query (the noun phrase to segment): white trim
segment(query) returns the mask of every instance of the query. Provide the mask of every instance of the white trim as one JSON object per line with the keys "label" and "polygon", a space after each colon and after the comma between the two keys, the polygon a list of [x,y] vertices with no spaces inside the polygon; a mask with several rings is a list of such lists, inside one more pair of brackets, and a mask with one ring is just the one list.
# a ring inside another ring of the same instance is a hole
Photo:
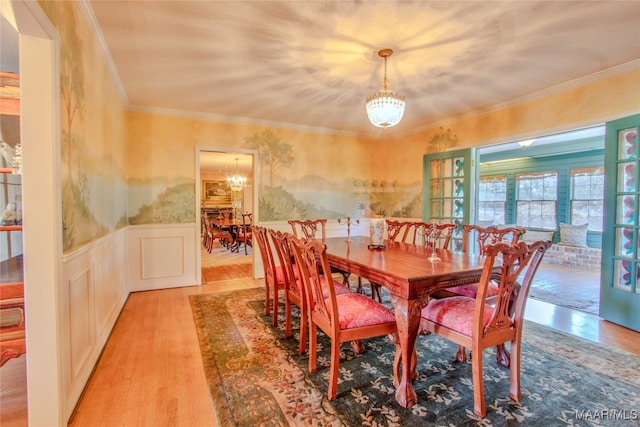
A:
{"label": "white trim", "polygon": [[60,120],[59,35],[36,1],[13,0],[11,4],[19,37],[21,93],[21,135],[24,157],[22,182],[23,194],[23,221],[25,298],[28,321],[26,340],[28,416],[30,425],[66,426],[68,415],[65,411],[66,390],[64,385],[63,314],[60,309],[61,257],[62,249],[60,180]]}

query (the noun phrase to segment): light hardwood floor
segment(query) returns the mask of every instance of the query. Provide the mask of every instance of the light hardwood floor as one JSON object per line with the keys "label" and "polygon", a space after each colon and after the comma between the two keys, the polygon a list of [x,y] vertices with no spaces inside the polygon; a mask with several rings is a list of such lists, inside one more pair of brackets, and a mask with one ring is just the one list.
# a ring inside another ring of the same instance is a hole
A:
{"label": "light hardwood floor", "polygon": [[[217,426],[202,366],[201,356],[189,301],[188,295],[262,286],[263,280],[244,278],[210,283],[202,286],[133,293],[129,297],[70,423],[71,427],[90,426]],[[640,355],[640,334],[602,320],[596,316],[529,299],[526,310],[526,319]],[[24,377],[24,357],[10,361],[0,369],[2,389],[1,399],[2,415],[0,422],[1,427],[25,426],[26,404]]]}

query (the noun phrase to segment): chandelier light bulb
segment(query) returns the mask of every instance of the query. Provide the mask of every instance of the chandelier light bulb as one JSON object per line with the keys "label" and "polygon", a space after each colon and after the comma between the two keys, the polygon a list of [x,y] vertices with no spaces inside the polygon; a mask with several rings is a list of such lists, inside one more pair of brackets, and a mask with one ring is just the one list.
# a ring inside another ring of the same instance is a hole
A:
{"label": "chandelier light bulb", "polygon": [[403,116],[405,108],[405,103],[404,96],[397,94],[388,88],[389,84],[387,78],[387,59],[394,52],[390,49],[382,49],[377,54],[384,59],[384,77],[381,90],[367,98],[366,103],[366,109],[369,120],[374,126],[385,128],[397,125],[401,120]]}

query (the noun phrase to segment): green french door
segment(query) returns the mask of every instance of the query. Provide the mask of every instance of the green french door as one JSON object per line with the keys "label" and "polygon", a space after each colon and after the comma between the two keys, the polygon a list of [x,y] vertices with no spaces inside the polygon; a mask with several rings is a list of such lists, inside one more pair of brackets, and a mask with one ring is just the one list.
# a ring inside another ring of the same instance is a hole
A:
{"label": "green french door", "polygon": [[602,318],[640,332],[640,225],[638,217],[638,207],[640,203],[640,148],[639,144],[640,114],[607,123],[605,145],[605,197],[604,225],[602,253],[600,312]]}
{"label": "green french door", "polygon": [[[428,154],[423,157],[423,221],[427,222],[464,224],[473,223],[475,214],[475,186],[478,181],[477,158],[477,153],[475,149],[466,149],[440,153]],[[459,226],[452,239],[451,248],[455,250],[460,250],[462,246],[462,233]]]}

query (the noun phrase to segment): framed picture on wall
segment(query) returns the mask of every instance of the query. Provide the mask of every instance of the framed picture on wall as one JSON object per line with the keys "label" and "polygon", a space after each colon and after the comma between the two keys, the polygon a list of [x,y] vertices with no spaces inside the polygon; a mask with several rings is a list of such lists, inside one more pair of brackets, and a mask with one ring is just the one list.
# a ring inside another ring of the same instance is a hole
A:
{"label": "framed picture on wall", "polygon": [[209,205],[230,205],[232,201],[232,193],[226,181],[222,181],[202,180],[202,200]]}

